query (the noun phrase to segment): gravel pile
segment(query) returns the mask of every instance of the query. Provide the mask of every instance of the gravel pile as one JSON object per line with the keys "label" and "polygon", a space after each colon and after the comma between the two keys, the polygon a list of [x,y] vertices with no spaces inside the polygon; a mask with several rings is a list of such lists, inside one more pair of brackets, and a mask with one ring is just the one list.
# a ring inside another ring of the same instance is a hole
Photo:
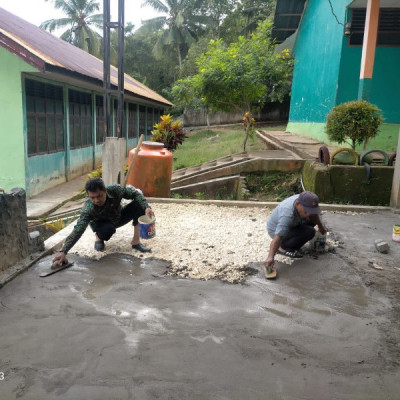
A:
{"label": "gravel pile", "polygon": [[[267,257],[269,245],[271,240],[266,231],[266,221],[272,210],[259,208],[245,208],[195,204],[169,204],[157,203],[151,205],[156,216],[156,236],[149,240],[141,240],[145,245],[151,247],[152,253],[143,254],[131,249],[130,243],[133,235],[133,228],[130,223],[118,229],[116,233],[106,244],[106,249],[103,253],[94,250],[94,234],[89,227],[82,237],[69,252],[94,259],[99,259],[110,253],[121,253],[143,258],[148,258],[152,257],[169,261],[170,265],[167,274],[196,279],[218,279],[233,283],[243,282],[254,269],[248,267],[249,263],[263,263]],[[277,260],[288,263],[293,261],[277,255]]]}

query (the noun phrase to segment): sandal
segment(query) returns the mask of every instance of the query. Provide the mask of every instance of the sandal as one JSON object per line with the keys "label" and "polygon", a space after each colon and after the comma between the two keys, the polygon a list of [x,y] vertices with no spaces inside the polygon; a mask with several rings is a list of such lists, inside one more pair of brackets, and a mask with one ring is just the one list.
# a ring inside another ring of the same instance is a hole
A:
{"label": "sandal", "polygon": [[103,240],[98,240],[97,242],[96,240],[94,246],[95,250],[99,251],[103,251],[105,249],[105,245]]}
{"label": "sandal", "polygon": [[302,258],[304,256],[301,254],[297,251],[287,251],[289,250],[282,251],[278,249],[277,252],[277,254],[291,258],[296,259]]}
{"label": "sandal", "polygon": [[137,250],[143,253],[150,252],[151,252],[151,249],[147,247],[140,243],[133,245],[132,243],[132,249]]}

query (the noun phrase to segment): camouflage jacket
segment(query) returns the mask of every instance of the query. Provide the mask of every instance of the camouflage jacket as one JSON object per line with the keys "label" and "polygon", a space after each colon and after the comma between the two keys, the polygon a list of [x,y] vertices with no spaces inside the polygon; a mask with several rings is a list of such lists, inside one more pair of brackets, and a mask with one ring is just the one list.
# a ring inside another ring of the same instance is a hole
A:
{"label": "camouflage jacket", "polygon": [[82,208],[80,214],[80,216],[72,232],[66,239],[61,251],[67,253],[75,244],[80,238],[85,231],[90,222],[100,220],[106,220],[111,222],[115,225],[117,225],[121,216],[121,199],[130,199],[135,201],[145,209],[149,207],[146,200],[142,194],[133,187],[125,187],[118,185],[109,185],[107,188],[107,195],[105,203],[103,206],[95,206],[90,199],[87,199]]}

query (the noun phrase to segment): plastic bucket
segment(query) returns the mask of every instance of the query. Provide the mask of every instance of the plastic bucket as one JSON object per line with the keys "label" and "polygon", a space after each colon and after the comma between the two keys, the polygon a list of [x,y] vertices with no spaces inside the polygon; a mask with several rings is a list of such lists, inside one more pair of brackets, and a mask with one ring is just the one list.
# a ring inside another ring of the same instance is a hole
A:
{"label": "plastic bucket", "polygon": [[138,218],[139,225],[139,234],[142,239],[150,239],[154,237],[156,233],[155,228],[155,218],[152,219],[145,215],[144,215]]}
{"label": "plastic bucket", "polygon": [[400,242],[400,225],[393,225],[393,235],[392,237],[393,241],[398,242]]}

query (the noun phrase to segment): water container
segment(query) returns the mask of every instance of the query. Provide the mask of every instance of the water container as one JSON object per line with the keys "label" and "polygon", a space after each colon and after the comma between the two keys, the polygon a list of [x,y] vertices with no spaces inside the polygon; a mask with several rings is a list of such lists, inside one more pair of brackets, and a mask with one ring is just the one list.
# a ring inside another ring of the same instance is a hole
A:
{"label": "water container", "polygon": [[[133,185],[135,187],[141,189],[145,197],[164,197],[168,198],[170,194],[171,181],[173,157],[172,153],[165,148],[163,143],[144,141],[141,146],[136,159],[134,160],[134,164],[129,177],[128,176],[127,184]],[[132,149],[129,153],[129,158],[128,167],[129,167],[136,149]]]}
{"label": "water container", "polygon": [[393,225],[393,235],[392,237],[393,241],[398,242],[400,242],[400,225],[396,224],[397,225]]}

